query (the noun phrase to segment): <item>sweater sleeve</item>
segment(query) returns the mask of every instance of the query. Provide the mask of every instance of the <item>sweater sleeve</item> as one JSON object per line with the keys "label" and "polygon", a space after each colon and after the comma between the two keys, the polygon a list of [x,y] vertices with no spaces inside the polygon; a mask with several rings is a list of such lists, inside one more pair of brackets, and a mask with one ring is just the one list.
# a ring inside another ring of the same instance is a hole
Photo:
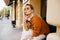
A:
{"label": "sweater sleeve", "polygon": [[41,28],[41,19],[40,21],[37,17],[37,19],[35,18],[33,27],[33,31],[32,36],[34,37],[40,35],[40,34],[41,30],[40,32]]}

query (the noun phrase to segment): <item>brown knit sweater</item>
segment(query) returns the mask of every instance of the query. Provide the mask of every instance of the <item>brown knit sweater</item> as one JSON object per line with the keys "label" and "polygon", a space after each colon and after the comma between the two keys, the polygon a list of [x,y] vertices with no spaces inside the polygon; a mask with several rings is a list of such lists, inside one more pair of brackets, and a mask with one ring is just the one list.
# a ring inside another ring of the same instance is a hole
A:
{"label": "brown knit sweater", "polygon": [[41,20],[43,19],[41,18],[36,15],[34,15],[30,21],[31,25],[27,27],[30,28],[33,30],[32,36],[35,37],[40,35],[41,34],[45,34],[46,36],[49,32],[49,29],[47,25],[44,21],[45,20]]}

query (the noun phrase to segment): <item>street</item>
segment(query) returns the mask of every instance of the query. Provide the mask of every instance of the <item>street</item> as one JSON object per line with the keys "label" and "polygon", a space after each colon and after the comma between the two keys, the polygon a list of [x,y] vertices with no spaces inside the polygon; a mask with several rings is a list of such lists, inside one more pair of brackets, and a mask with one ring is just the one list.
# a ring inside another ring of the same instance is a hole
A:
{"label": "street", "polygon": [[21,38],[22,29],[17,29],[12,27],[11,20],[6,19],[8,18],[2,18],[4,19],[0,20],[0,40],[20,40]]}

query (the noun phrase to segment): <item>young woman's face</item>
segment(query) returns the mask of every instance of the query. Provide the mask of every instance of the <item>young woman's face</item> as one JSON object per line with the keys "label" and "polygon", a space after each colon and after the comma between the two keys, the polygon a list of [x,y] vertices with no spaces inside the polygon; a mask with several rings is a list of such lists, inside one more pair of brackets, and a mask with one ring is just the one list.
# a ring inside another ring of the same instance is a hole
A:
{"label": "young woman's face", "polygon": [[32,13],[32,9],[30,8],[31,7],[27,5],[26,7],[25,5],[24,12],[26,15],[30,15]]}

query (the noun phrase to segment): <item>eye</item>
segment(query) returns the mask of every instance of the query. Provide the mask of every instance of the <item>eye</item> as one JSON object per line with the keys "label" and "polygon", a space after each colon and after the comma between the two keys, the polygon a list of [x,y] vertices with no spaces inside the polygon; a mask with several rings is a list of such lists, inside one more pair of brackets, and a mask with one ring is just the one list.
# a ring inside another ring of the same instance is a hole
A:
{"label": "eye", "polygon": [[24,9],[24,11],[29,10],[29,7],[28,7]]}
{"label": "eye", "polygon": [[26,9],[29,10],[29,8]]}

